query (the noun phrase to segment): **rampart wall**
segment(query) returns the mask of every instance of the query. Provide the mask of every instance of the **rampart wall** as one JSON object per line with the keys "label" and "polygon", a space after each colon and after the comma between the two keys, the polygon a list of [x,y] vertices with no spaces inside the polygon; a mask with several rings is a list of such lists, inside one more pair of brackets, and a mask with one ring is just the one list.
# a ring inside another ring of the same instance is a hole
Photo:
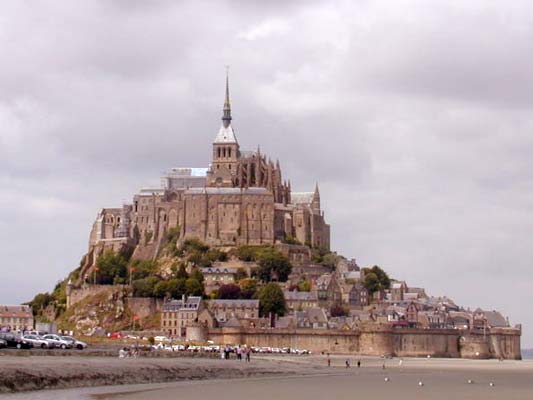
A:
{"label": "rampart wall", "polygon": [[307,349],[313,352],[346,353],[379,356],[418,357],[489,358],[521,359],[520,348],[520,331],[512,329],[497,330],[486,335],[476,335],[453,329],[394,329],[387,325],[373,325],[354,330],[279,329],[241,328],[213,328],[208,330],[207,337],[216,343],[223,344],[237,344],[263,347],[294,348]]}

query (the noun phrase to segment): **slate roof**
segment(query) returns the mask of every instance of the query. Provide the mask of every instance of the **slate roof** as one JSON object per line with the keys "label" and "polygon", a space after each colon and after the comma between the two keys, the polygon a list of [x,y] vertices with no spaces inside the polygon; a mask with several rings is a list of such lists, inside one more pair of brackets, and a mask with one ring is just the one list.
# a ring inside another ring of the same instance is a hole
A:
{"label": "slate roof", "polygon": [[210,308],[215,307],[220,307],[227,306],[239,308],[245,307],[246,308],[259,308],[259,300],[239,299],[215,299],[207,301]]}
{"label": "slate roof", "polygon": [[293,301],[316,301],[318,300],[317,293],[313,291],[309,292],[301,292],[294,290],[296,291],[284,291],[284,296],[286,300]]}
{"label": "slate roof", "polygon": [[231,125],[230,124],[227,128],[223,126],[222,125],[218,133],[215,138],[214,143],[217,144],[224,144],[237,143],[237,140],[235,134]]}
{"label": "slate roof", "polygon": [[194,311],[199,309],[201,304],[202,298],[199,296],[189,296],[184,303],[181,299],[179,300],[174,299],[166,303],[162,306],[163,311],[171,311],[190,310]]}
{"label": "slate roof", "polygon": [[233,274],[237,273],[237,269],[235,268],[229,268],[223,267],[225,268],[219,267],[209,267],[205,268],[201,268],[202,275],[203,274]]}

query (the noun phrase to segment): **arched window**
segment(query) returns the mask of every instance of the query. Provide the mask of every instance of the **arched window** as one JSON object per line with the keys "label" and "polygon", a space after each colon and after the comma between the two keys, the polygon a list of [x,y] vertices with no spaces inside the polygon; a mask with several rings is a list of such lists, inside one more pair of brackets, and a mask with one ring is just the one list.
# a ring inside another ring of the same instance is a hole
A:
{"label": "arched window", "polygon": [[228,157],[231,158],[231,148],[228,148]]}

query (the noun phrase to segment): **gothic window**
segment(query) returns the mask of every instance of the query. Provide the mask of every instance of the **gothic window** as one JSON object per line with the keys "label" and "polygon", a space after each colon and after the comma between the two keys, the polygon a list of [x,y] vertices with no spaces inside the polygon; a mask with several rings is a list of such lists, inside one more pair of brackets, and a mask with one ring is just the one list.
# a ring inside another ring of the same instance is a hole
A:
{"label": "gothic window", "polygon": [[228,157],[231,158],[231,148],[228,148]]}

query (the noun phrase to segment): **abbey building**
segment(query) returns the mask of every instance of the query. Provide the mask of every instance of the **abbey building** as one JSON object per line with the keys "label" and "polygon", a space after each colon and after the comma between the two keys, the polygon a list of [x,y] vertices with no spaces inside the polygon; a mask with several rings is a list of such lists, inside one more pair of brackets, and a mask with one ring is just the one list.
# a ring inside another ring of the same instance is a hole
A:
{"label": "abbey building", "polygon": [[221,126],[212,143],[212,161],[208,168],[174,168],[162,177],[160,187],[143,189],[133,197],[133,202],[118,208],[101,209],[91,231],[88,258],[85,263],[89,266],[107,248],[117,249],[125,243],[136,245],[137,256],[141,258],[152,258],[157,254],[159,243],[170,228],[179,228],[180,240],[198,238],[211,246],[229,246],[273,244],[291,240],[312,246],[330,249],[330,227],[326,222],[321,208],[318,184],[312,192],[296,193],[291,191],[291,183],[283,179],[279,162],[274,163],[258,149],[254,151],[242,150],[232,125],[231,109],[228,82],[226,79],[226,92]]}

